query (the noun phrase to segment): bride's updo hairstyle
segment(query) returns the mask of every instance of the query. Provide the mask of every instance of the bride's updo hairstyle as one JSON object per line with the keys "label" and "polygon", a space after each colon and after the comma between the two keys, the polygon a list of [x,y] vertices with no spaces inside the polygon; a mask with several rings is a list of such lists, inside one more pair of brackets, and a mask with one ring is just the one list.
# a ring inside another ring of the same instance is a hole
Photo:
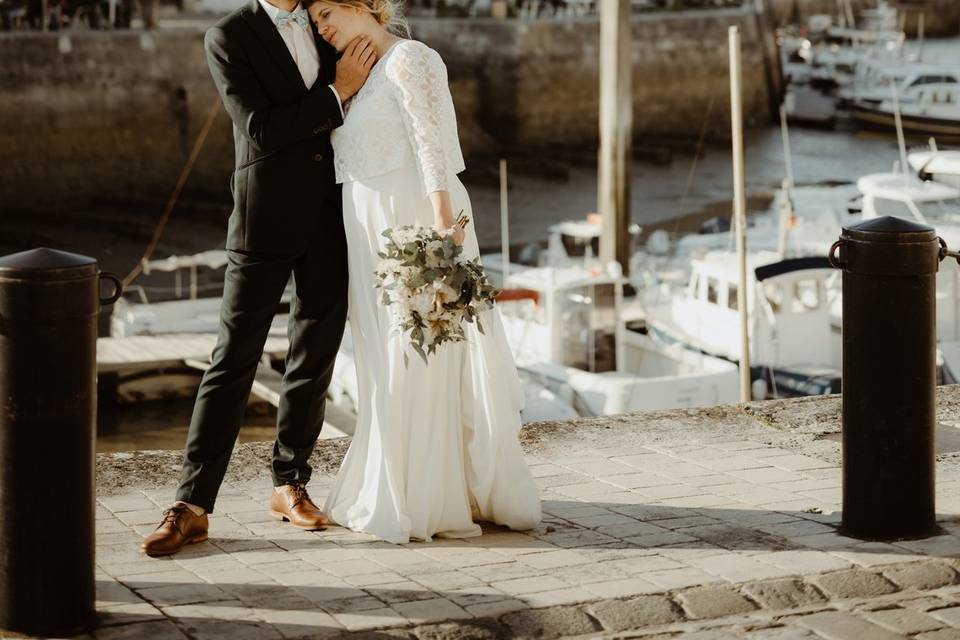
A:
{"label": "bride's updo hairstyle", "polygon": [[[370,14],[378,23],[389,31],[399,36],[410,37],[409,25],[402,14],[402,2],[398,0],[322,0],[328,4],[360,9]],[[301,4],[305,7],[313,4],[318,0],[302,0]]]}

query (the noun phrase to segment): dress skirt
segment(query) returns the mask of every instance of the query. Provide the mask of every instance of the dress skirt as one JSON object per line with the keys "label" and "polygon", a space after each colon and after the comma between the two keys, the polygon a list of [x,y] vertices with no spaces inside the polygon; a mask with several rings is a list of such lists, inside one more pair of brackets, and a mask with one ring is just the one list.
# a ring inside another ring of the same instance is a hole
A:
{"label": "dress skirt", "polygon": [[[387,228],[408,225],[433,226],[434,217],[430,199],[423,194],[417,168],[410,167],[372,178],[343,184],[343,209],[349,268],[349,323],[352,336],[358,382],[357,424],[353,439],[326,502],[325,511],[335,523],[397,543],[441,537],[472,537],[482,533],[477,521],[490,521],[519,531],[534,528],[541,519],[540,495],[526,464],[518,440],[523,392],[497,308],[481,313],[484,334],[473,324],[466,324],[466,342],[443,344],[425,363],[408,345],[409,337],[392,326],[390,311],[380,302],[381,294],[374,286],[378,255],[387,240],[381,234]],[[468,194],[457,176],[450,176],[449,187],[455,217],[462,210],[472,220],[466,231],[463,254],[467,259],[480,255]]]}

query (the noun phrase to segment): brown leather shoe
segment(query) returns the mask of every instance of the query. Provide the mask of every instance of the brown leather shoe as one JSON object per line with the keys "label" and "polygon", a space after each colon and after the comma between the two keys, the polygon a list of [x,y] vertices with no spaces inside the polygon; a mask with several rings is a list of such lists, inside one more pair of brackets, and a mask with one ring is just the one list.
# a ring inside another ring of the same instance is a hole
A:
{"label": "brown leather shoe", "polygon": [[330,523],[318,507],[312,502],[304,486],[288,484],[274,490],[271,499],[271,514],[274,518],[289,522],[294,526],[308,531],[317,530],[323,530]]}
{"label": "brown leather shoe", "polygon": [[179,501],[163,512],[163,518],[155,531],[145,538],[141,546],[141,551],[151,557],[163,556],[175,554],[187,544],[199,543],[208,539],[208,517],[206,513],[199,516],[195,515],[184,502]]}

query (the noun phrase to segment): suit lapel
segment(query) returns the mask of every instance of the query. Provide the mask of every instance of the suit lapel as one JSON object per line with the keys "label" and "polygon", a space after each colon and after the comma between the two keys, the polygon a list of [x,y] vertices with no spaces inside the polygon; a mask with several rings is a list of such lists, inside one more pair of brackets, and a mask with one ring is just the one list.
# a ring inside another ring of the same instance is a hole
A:
{"label": "suit lapel", "polygon": [[285,75],[296,86],[305,91],[303,79],[295,62],[275,25],[267,13],[260,4],[258,0],[252,0],[249,6],[249,10],[245,16],[258,38]]}

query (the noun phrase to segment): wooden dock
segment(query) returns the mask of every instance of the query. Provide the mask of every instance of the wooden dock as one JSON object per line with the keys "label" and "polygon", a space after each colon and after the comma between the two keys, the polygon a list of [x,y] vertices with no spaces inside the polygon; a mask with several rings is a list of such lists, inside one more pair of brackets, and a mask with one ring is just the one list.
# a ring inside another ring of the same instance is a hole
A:
{"label": "wooden dock", "polygon": [[[217,337],[214,333],[178,333],[148,336],[106,337],[97,339],[97,376],[109,376],[117,378],[137,377],[137,374],[167,370],[176,371],[191,369],[203,372],[209,365],[210,357],[215,346]],[[259,368],[250,393],[276,407],[279,403],[279,392],[282,375],[263,363]],[[356,417],[327,402],[327,419],[321,432],[321,439],[352,435]],[[286,336],[269,335],[265,344],[263,353],[266,359],[273,360],[285,358],[290,344]],[[162,396],[176,389],[192,388],[195,393],[195,382],[191,383],[182,373],[169,376],[156,393]]]}
{"label": "wooden dock", "polygon": [[[97,340],[97,374],[119,373],[119,374],[188,366],[189,361],[208,362],[216,342],[216,333],[184,333],[149,336],[134,336],[118,338],[104,337]],[[273,359],[284,358],[289,346],[288,338],[279,336],[269,336],[264,348],[264,354]]]}

